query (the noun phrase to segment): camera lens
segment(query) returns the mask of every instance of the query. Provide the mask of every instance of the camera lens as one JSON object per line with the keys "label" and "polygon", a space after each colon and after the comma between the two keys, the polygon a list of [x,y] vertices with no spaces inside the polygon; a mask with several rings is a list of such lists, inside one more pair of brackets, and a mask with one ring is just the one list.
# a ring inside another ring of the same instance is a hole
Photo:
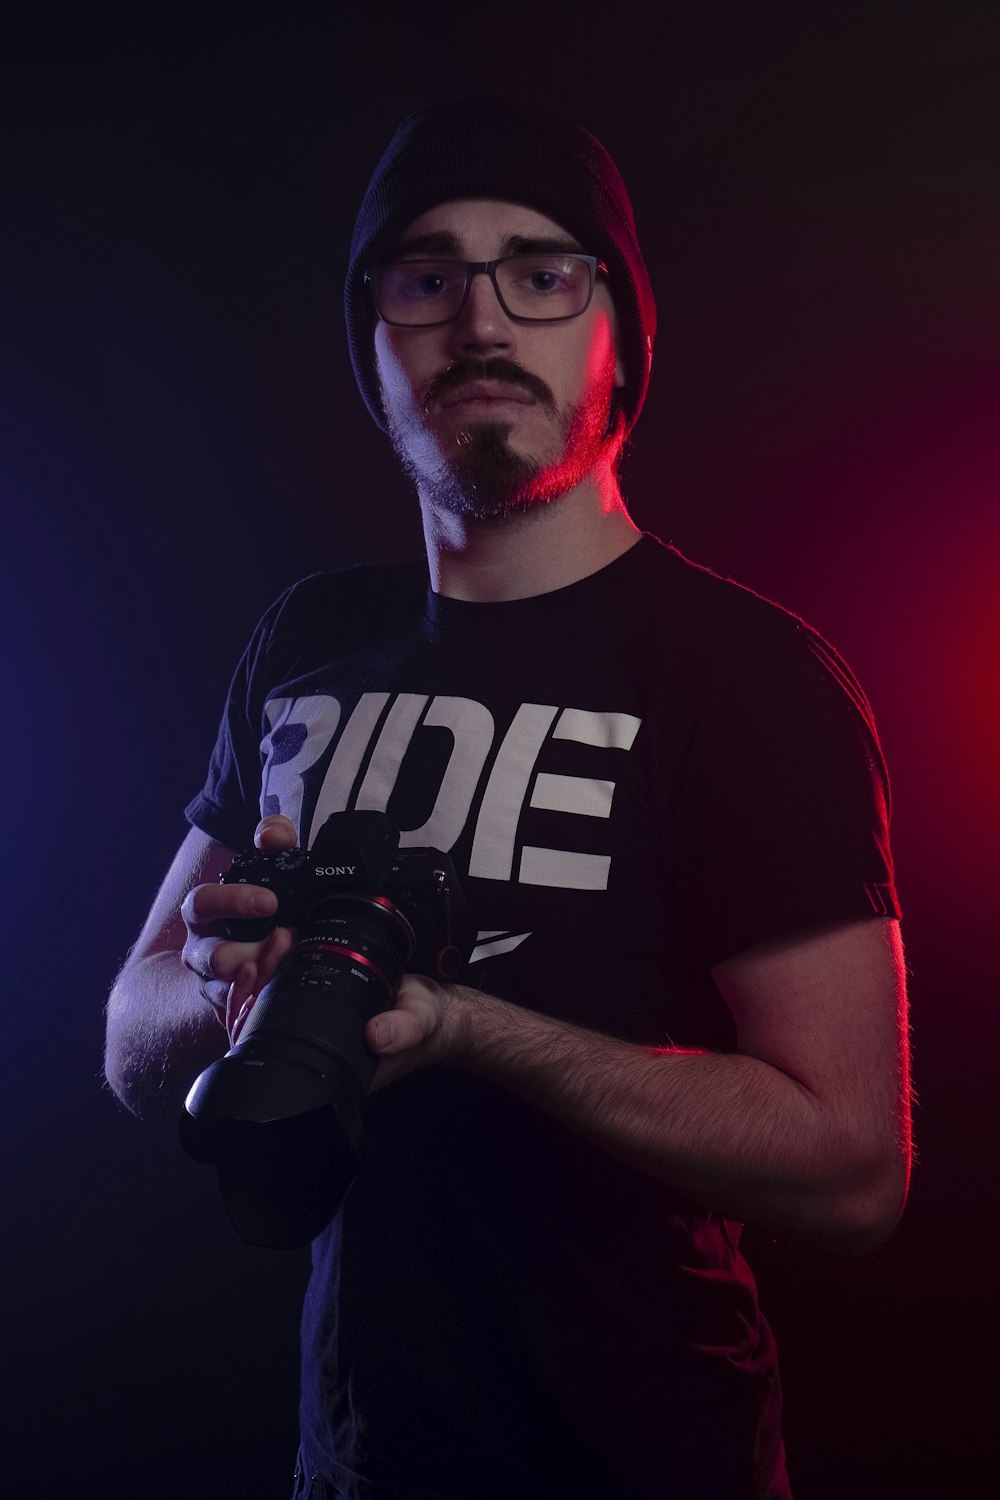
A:
{"label": "camera lens", "polygon": [[368,1019],[390,1005],[414,946],[413,932],[402,913],[384,898],[352,894],[329,899],[318,906],[273,979],[253,1006],[236,1049],[270,1035],[290,1035],[342,1055],[366,1081],[365,1092],[374,1073],[375,1061],[363,1043],[363,1031]]}
{"label": "camera lens", "polygon": [[391,1006],[398,983],[414,951],[415,937],[406,916],[385,897],[351,892],[318,902],[275,976],[256,1001],[235,1047],[200,1076],[188,1097],[182,1121],[182,1139],[191,1156],[217,1164],[224,1204],[237,1232],[251,1244],[273,1246],[306,1244],[332,1219],[359,1165],[363,1136],[361,1110],[378,1062],[363,1041],[368,1019]]}

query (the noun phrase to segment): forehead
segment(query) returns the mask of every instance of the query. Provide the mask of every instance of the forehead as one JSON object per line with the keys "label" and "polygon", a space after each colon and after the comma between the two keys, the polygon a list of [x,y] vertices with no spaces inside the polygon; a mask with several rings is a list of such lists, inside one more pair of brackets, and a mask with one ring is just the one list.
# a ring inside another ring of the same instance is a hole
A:
{"label": "forehead", "polygon": [[509,201],[485,198],[463,198],[439,204],[414,219],[399,236],[399,249],[425,248],[462,255],[470,259],[487,258],[506,253],[516,244],[550,243],[552,248],[583,250],[583,246],[563,225],[535,209]]}

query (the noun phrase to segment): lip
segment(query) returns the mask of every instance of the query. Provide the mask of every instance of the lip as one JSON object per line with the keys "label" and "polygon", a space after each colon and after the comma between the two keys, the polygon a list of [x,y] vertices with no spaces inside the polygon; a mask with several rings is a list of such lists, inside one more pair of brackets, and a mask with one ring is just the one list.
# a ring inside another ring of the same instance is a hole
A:
{"label": "lip", "polygon": [[533,398],[525,388],[503,380],[474,380],[457,387],[446,394],[441,401],[442,407],[512,403],[517,404],[533,404]]}

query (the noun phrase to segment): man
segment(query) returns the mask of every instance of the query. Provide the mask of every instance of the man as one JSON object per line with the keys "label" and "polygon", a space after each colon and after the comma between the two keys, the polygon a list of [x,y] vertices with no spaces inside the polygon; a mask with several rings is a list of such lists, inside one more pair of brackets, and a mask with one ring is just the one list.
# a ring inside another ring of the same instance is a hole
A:
{"label": "man", "polygon": [[472,905],[480,939],[462,985],[410,977],[365,1034],[379,1065],[366,1111],[367,1157],[335,1223],[317,1239],[303,1326],[302,1445],[296,1495],[395,1500],[787,1496],[774,1347],[738,1246],[740,1220],[858,1254],[880,1242],[897,1218],[908,1178],[908,1128],[903,967],[887,840],[885,774],[866,703],[844,664],[803,622],[635,531],[617,485],[617,457],[645,397],[656,315],[627,194],[615,165],[587,131],[542,112],[491,100],[435,107],[404,121],[376,169],[355,228],[345,301],[353,366],[372,416],[387,429],[420,497],[428,564],[318,575],[289,591],[262,620],[234,680],[206,788],[187,810],[192,826],[110,1002],[108,1079],[134,1109],[177,1096],[238,1030],[293,940],[284,929],[259,945],[222,941],[221,920],[274,909],[270,894],[214,882],[252,835],[267,850],[309,843],[328,814],[353,807],[387,810],[408,843],[449,849]]}

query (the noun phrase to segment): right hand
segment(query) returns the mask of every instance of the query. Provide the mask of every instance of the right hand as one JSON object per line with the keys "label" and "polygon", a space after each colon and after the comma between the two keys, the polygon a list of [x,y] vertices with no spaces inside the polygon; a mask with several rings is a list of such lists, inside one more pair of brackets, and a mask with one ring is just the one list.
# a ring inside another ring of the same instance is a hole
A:
{"label": "right hand", "polygon": [[[267,916],[276,911],[277,899],[272,892],[258,886],[244,885],[202,884],[189,891],[180,910],[188,932],[182,952],[182,963],[201,979],[201,993],[210,1004],[234,1045],[255,1001],[289,951],[294,939],[291,929],[278,927],[263,941],[251,943],[228,940],[223,935],[223,923],[234,919]],[[266,853],[296,847],[298,840],[294,823],[282,815],[264,817],[254,835],[255,846]]]}

